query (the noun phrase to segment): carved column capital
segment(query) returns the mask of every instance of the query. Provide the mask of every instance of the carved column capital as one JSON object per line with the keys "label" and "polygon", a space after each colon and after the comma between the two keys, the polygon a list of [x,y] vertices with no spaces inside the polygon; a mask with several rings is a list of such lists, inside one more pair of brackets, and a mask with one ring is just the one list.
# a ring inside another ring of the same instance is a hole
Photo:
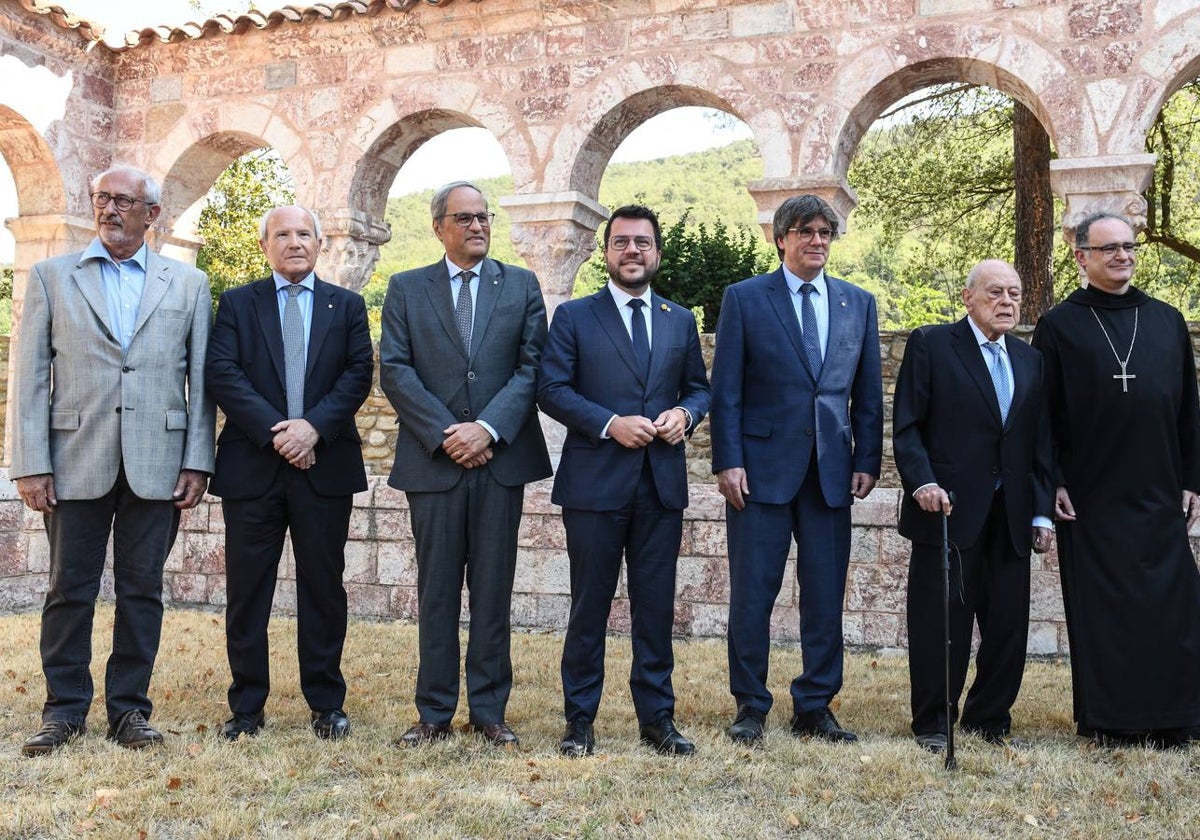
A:
{"label": "carved column capital", "polygon": [[596,232],[608,216],[608,211],[593,199],[575,190],[551,193],[513,195],[501,198],[498,203],[507,210],[512,221],[512,240],[517,251],[529,267],[537,273],[549,313],[562,301],[569,299],[577,271],[596,248]]}
{"label": "carved column capital", "polygon": [[1062,222],[1062,230],[1065,242],[1073,246],[1076,224],[1087,215],[1102,211],[1123,215],[1129,219],[1136,232],[1145,227],[1147,206],[1142,194],[1149,185],[1153,176],[1156,156],[1152,152],[1098,157],[1054,160],[1050,162],[1050,177],[1053,190],[1066,204]]}
{"label": "carved column capital", "polygon": [[379,258],[379,247],[391,239],[390,225],[359,210],[343,208],[319,212],[324,242],[318,260],[317,273],[328,282],[356,291],[361,290],[370,280],[371,273]]}

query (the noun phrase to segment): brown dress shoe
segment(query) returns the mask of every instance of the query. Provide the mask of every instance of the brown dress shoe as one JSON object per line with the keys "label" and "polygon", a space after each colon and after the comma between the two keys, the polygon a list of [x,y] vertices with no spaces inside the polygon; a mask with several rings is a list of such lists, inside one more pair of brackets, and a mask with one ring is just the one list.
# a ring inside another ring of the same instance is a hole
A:
{"label": "brown dress shoe", "polygon": [[447,724],[435,724],[421,721],[414,725],[401,736],[398,742],[399,746],[412,747],[419,746],[427,743],[448,738],[451,734],[451,726]]}
{"label": "brown dress shoe", "polygon": [[47,754],[61,747],[73,738],[82,736],[86,730],[86,725],[52,720],[43,723],[39,731],[25,741],[21,749],[21,755],[31,757]]}
{"label": "brown dress shoe", "polygon": [[149,724],[143,715],[139,710],[131,710],[118,719],[116,723],[110,726],[107,738],[127,749],[143,749],[163,742],[163,736]]}
{"label": "brown dress shoe", "polygon": [[480,735],[495,746],[507,749],[514,749],[519,746],[519,739],[510,727],[503,722],[488,724],[472,724],[471,730]]}

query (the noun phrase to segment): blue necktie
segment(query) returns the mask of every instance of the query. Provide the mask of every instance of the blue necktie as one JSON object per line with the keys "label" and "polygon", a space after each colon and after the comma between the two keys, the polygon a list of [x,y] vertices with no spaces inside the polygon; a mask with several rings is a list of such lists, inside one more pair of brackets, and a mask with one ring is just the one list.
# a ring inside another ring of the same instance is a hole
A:
{"label": "blue necktie", "polygon": [[1011,396],[1008,378],[1001,356],[1002,349],[997,342],[984,342],[983,346],[992,356],[989,368],[999,405],[1002,422],[1006,422],[1011,403]]}
{"label": "blue necktie", "polygon": [[627,305],[632,308],[631,319],[631,336],[635,358],[640,367],[643,376],[648,374],[650,358],[650,348],[647,329],[643,312],[644,301],[640,299],[631,299]]}
{"label": "blue necktie", "polygon": [[802,345],[814,379],[819,378],[822,367],[822,357],[815,311],[811,296],[815,286],[810,282],[802,282],[800,288],[803,297],[802,308]]}

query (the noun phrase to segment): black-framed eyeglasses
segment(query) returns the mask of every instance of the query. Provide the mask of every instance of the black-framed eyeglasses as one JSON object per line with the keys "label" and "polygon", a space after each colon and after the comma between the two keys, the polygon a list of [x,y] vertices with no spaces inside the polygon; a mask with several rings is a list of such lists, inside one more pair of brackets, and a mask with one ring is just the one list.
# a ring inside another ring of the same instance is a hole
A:
{"label": "black-framed eyeglasses", "polygon": [[441,218],[452,218],[457,226],[463,228],[469,228],[473,222],[478,222],[481,227],[490,227],[495,217],[495,213],[475,213],[475,214],[463,212],[464,213],[444,214]]}
{"label": "black-framed eyeglasses", "polygon": [[105,192],[89,193],[91,202],[96,209],[104,209],[111,201],[119,211],[126,211],[132,208],[133,204],[140,203],[149,207],[154,205],[152,203],[145,200],[122,194],[112,194]]}
{"label": "black-framed eyeglasses", "polygon": [[1077,246],[1079,250],[1088,251],[1097,251],[1108,257],[1115,256],[1118,251],[1122,250],[1130,254],[1136,254],[1137,250],[1141,247],[1141,243],[1129,242],[1124,243],[1112,243],[1099,246]]}
{"label": "black-framed eyeglasses", "polygon": [[801,239],[810,240],[816,238],[826,242],[830,242],[834,235],[834,231],[829,227],[815,228],[807,226],[800,228],[794,227],[786,229],[788,233],[796,233]]}
{"label": "black-framed eyeglasses", "polygon": [[618,252],[626,250],[631,243],[640,251],[648,251],[655,247],[655,243],[653,237],[643,236],[614,236],[609,239],[608,247]]}

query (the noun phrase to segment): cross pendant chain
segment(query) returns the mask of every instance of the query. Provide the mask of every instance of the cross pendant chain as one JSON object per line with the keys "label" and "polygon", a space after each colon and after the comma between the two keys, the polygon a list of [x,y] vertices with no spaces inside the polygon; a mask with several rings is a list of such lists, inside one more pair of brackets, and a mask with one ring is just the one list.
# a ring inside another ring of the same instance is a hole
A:
{"label": "cross pendant chain", "polygon": [[1127,360],[1124,362],[1120,362],[1121,373],[1113,376],[1112,378],[1122,380],[1122,389],[1126,394],[1128,391],[1128,384],[1127,380],[1136,378],[1136,375],[1131,375],[1126,373]]}
{"label": "cross pendant chain", "polygon": [[1136,378],[1136,375],[1127,374],[1127,365],[1131,357],[1134,346],[1136,342],[1139,319],[1139,309],[1134,308],[1135,317],[1129,351],[1123,361],[1117,352],[1111,338],[1108,333],[1094,308],[1089,307],[1109,346],[1120,368],[1120,374],[1113,375],[1112,379],[1120,379],[1123,393],[1128,393],[1128,380]]}

